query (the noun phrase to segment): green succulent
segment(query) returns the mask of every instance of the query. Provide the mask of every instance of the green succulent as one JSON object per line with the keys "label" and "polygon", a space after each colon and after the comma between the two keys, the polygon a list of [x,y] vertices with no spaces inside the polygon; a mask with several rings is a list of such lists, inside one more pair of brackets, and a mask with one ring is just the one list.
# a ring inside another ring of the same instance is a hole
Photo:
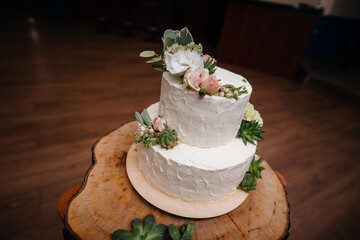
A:
{"label": "green succulent", "polygon": [[159,139],[160,145],[164,148],[170,149],[171,148],[176,145],[177,141],[177,134],[175,130],[173,129],[168,128],[167,124],[166,126],[165,124],[165,129],[161,132],[159,134]]}
{"label": "green succulent", "polygon": [[166,240],[167,238],[166,239],[167,226],[163,225],[164,224],[155,225],[155,219],[154,215],[150,214],[151,215],[147,215],[144,219],[144,224],[141,220],[137,218],[131,221],[131,223],[133,227],[133,233],[122,229],[120,229],[116,231],[111,235],[111,239],[114,240]]}
{"label": "green succulent", "polygon": [[249,171],[247,172],[246,172],[242,181],[239,185],[238,188],[239,188],[245,191],[246,192],[250,192],[248,191],[255,190],[256,188],[256,179]]}
{"label": "green succulent", "polygon": [[263,157],[259,158],[261,159],[255,160],[255,155],[251,163],[249,168],[249,172],[255,177],[258,178],[256,179],[262,178],[261,173],[261,171],[265,169],[264,167],[258,166],[262,163],[264,159]]}
{"label": "green succulent", "polygon": [[169,233],[172,240],[191,240],[192,236],[194,232],[195,224],[193,221],[191,221],[187,224],[189,225],[182,225],[180,229],[180,232],[177,230],[174,224],[169,225],[168,230],[169,228]]}
{"label": "green succulent", "polygon": [[151,214],[145,217],[143,222],[137,218],[131,221],[133,228],[133,232],[130,232],[123,229],[116,230],[111,236],[111,240],[171,240],[169,239],[176,240],[191,240],[195,227],[195,223],[192,221],[189,222],[188,225],[182,225],[180,232],[180,234],[173,223],[168,228],[166,225],[160,224],[156,226],[155,217]]}
{"label": "green succulent", "polygon": [[261,125],[256,121],[250,121],[242,120],[242,122],[239,130],[237,134],[237,137],[242,139],[245,145],[247,145],[247,141],[248,142],[255,145],[255,142],[253,141],[263,141],[263,137],[261,135],[264,131],[261,130]]}

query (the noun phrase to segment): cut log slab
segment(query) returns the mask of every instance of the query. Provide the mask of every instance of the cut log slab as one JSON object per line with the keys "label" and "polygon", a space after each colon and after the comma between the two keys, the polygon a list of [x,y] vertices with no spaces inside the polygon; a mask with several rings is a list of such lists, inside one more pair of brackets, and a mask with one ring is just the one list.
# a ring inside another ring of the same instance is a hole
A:
{"label": "cut log slab", "polygon": [[[157,223],[168,225],[173,223],[178,227],[188,222],[190,219],[176,216],[163,211],[151,205],[138,194],[129,181],[126,172],[125,164],[127,152],[134,141],[134,133],[137,127],[137,122],[131,122],[121,126],[98,141],[93,148],[93,163],[85,176],[84,182],[78,192],[69,202],[65,217],[65,225],[72,235],[79,239],[110,239],[110,235],[117,229],[131,230],[130,221],[135,218],[143,219],[147,214],[154,214]],[[234,210],[224,215],[214,218],[195,220],[195,231],[192,239],[206,240],[217,239],[237,240],[242,239],[287,239],[290,225],[289,210],[286,191],[277,175],[265,161],[261,164],[266,168],[262,173],[263,178],[258,181],[257,189],[251,192],[243,204]]]}

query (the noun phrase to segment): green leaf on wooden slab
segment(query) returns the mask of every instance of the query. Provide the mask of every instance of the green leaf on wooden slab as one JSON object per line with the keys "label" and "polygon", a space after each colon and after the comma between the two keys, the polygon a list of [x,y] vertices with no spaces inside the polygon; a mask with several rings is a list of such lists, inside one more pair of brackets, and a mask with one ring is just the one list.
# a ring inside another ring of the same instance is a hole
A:
{"label": "green leaf on wooden slab", "polygon": [[145,62],[147,63],[152,63],[161,61],[163,59],[160,57],[155,57],[147,61]]}
{"label": "green leaf on wooden slab", "polygon": [[144,218],[144,223],[139,219],[138,218],[134,219],[131,223],[133,227],[133,231],[134,233],[121,229],[118,230],[114,232],[111,236],[112,240],[166,240],[166,234],[167,228],[165,225],[161,224],[157,226],[155,226],[155,220],[154,216],[152,214],[148,215]]}
{"label": "green leaf on wooden slab", "polygon": [[121,229],[118,230],[113,233],[112,232],[111,239],[114,240],[132,240],[136,239],[136,238],[135,234],[132,233],[128,231]]}
{"label": "green leaf on wooden slab", "polygon": [[167,71],[165,66],[162,64],[153,64],[152,67],[153,69],[164,72]]}
{"label": "green leaf on wooden slab", "polygon": [[152,57],[156,55],[157,54],[153,51],[151,50],[147,50],[142,52],[141,52],[139,56],[142,57]]}
{"label": "green leaf on wooden slab", "polygon": [[165,234],[167,230],[168,229],[166,225],[160,224],[156,226],[155,227],[149,234],[148,232],[147,238],[155,240],[159,240],[166,239]]}
{"label": "green leaf on wooden slab", "polygon": [[136,236],[141,235],[145,234],[144,233],[144,228],[143,223],[140,219],[137,218],[133,220],[132,219],[131,223],[133,227],[133,231]]}
{"label": "green leaf on wooden slab", "polygon": [[170,235],[173,240],[180,240],[181,235],[180,234],[178,230],[177,229],[174,224],[170,224],[168,228],[169,232]]}
{"label": "green leaf on wooden slab", "polygon": [[180,240],[191,240],[192,236],[194,232],[195,227],[195,223],[192,221],[191,221],[187,224],[186,228],[187,229],[183,232],[181,237]]}
{"label": "green leaf on wooden slab", "polygon": [[186,225],[182,225],[180,229],[180,232],[177,230],[174,224],[169,225],[168,229],[169,231],[170,237],[171,235],[172,240],[191,240],[192,236],[194,232],[195,224],[193,221],[191,221]]}
{"label": "green leaf on wooden slab", "polygon": [[[152,232],[155,227],[155,219],[154,215],[150,214],[151,215],[147,215],[144,219],[144,232],[147,233]],[[148,114],[146,110],[147,116]],[[151,119],[150,122],[151,124]],[[149,118],[150,120],[150,117]]]}

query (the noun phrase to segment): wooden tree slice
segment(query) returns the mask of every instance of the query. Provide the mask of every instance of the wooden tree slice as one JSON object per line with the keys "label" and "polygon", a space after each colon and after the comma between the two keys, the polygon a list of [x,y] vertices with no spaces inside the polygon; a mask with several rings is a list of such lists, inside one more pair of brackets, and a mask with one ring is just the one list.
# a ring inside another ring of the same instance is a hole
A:
{"label": "wooden tree slice", "polygon": [[[99,140],[93,148],[93,164],[85,175],[85,179],[79,191],[69,202],[65,218],[65,223],[68,230],[78,239],[110,239],[111,233],[118,229],[131,230],[130,221],[134,218],[142,219],[149,214],[154,214],[157,223],[168,225],[173,223],[178,227],[190,220],[167,213],[155,207],[142,198],[132,186],[126,173],[125,164],[126,155],[134,139],[133,134],[137,127],[137,122],[131,122],[120,127]],[[239,207],[228,213],[219,217],[199,220],[195,220],[195,230],[193,239],[205,240],[218,239],[236,240],[241,239],[287,239],[289,226],[289,208],[285,191],[279,179],[269,165],[264,161],[262,165],[267,169],[262,172],[263,179],[258,180],[257,190],[251,192],[245,201]]]}

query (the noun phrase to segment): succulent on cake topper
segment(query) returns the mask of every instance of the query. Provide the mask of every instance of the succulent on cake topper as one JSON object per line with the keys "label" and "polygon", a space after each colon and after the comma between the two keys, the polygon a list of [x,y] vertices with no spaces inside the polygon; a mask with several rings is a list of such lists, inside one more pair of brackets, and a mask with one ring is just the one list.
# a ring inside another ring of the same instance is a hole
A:
{"label": "succulent on cake topper", "polygon": [[248,103],[240,128],[237,134],[237,137],[242,139],[246,146],[248,142],[255,145],[255,141],[263,141],[262,133],[264,133],[264,131],[260,129],[263,125],[263,121],[258,111],[255,110],[253,105],[250,103]]}
{"label": "succulent on cake topper", "polygon": [[160,144],[161,147],[169,149],[174,147],[177,143],[178,139],[177,134],[175,130],[169,128],[167,124],[165,119],[161,118],[160,116],[155,118],[152,121],[147,110],[145,108],[142,113],[135,112],[135,118],[140,123],[135,133],[135,138],[134,142],[137,144],[141,142],[147,147],[156,145]]}
{"label": "succulent on cake topper", "polygon": [[175,130],[171,129],[165,124],[165,129],[157,135],[159,135],[159,140],[160,144],[163,148],[167,148],[168,149],[173,148],[176,144],[178,139],[177,134]]}
{"label": "succulent on cake topper", "polygon": [[249,167],[249,170],[246,172],[242,181],[239,185],[238,188],[243,190],[246,192],[248,192],[256,189],[257,181],[256,179],[262,178],[261,173],[261,171],[265,169],[264,167],[260,166],[259,165],[263,162],[264,158],[262,157],[257,160],[256,161],[257,156],[256,154],[253,158]]}

